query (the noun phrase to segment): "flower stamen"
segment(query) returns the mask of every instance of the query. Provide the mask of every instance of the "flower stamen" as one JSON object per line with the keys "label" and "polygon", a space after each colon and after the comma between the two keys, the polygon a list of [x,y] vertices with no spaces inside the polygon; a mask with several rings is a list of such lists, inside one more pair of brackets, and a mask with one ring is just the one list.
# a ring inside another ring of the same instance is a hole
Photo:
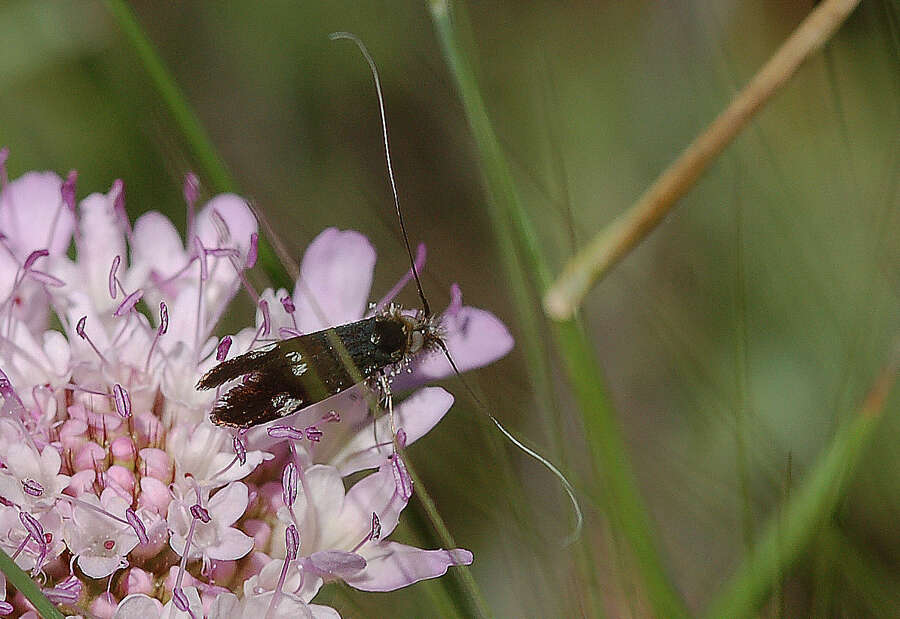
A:
{"label": "flower stamen", "polygon": [[76,325],[76,332],[79,337],[87,342],[100,359],[103,364],[108,364],[108,362],[102,353],[86,333],[85,327],[87,316],[82,316],[78,321]]}
{"label": "flower stamen", "polygon": [[290,524],[286,529],[285,534],[285,540],[286,554],[280,575],[267,611],[266,618],[272,617],[274,611],[282,594],[283,589],[289,567],[292,561],[296,560],[299,549],[300,540],[298,531],[294,524]]}

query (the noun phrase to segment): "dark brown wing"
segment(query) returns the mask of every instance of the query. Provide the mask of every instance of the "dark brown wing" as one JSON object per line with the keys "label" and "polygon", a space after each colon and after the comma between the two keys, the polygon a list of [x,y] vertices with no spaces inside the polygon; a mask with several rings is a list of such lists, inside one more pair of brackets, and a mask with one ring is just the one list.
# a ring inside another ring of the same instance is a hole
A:
{"label": "dark brown wing", "polygon": [[401,324],[383,317],[373,317],[352,323],[289,339],[239,356],[218,365],[200,379],[197,389],[210,389],[243,376],[242,382],[229,389],[216,404],[210,416],[216,424],[245,428],[275,420],[323,400],[375,375],[378,371],[402,358],[404,337]]}

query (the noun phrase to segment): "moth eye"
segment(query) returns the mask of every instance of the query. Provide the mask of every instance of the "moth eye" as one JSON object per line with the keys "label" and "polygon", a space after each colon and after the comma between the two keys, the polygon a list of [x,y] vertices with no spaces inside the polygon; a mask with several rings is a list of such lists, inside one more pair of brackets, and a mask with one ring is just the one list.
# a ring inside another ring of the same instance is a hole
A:
{"label": "moth eye", "polygon": [[413,331],[410,338],[410,347],[409,352],[412,354],[416,353],[420,351],[424,345],[425,340],[424,335],[421,331]]}

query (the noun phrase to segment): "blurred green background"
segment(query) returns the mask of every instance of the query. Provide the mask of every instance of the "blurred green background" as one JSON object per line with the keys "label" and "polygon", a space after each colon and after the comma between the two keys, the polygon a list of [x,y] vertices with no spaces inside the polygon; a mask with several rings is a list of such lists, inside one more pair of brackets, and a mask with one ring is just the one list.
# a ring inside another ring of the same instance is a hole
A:
{"label": "blurred green background", "polygon": [[[602,364],[669,572],[692,610],[701,610],[831,440],[839,423],[851,416],[897,345],[900,280],[900,4],[890,0],[867,0],[717,162],[659,229],[590,294],[582,314]],[[369,72],[352,44],[327,40],[331,31],[351,30],[367,43],[382,73],[396,174],[412,242],[426,241],[429,252],[425,285],[436,308],[446,304],[450,282],[460,282],[466,302],[493,310],[522,339],[488,216],[476,151],[424,2],[229,2],[133,2],[137,16],[177,78],[240,187],[276,227],[295,258],[324,226],[360,229],[380,251],[373,296],[379,296],[407,267],[386,184],[376,100]],[[458,14],[464,45],[475,62],[482,92],[523,198],[557,267],[632,201],[729,100],[811,8],[811,4],[773,1],[570,2],[471,2]],[[588,514],[587,529],[573,549],[560,546],[572,519],[557,483],[542,469],[502,445],[455,381],[447,381],[459,402],[443,423],[409,451],[458,543],[476,553],[472,572],[492,612],[499,617],[566,617],[588,615],[586,596],[593,578],[608,617],[642,617],[650,614],[627,552],[589,487],[603,472],[593,471],[563,371],[554,369],[552,398],[536,398],[520,345],[508,358],[469,377],[498,417],[574,475]],[[31,169],[79,170],[79,197],[125,179],[130,216],[157,208],[184,226],[181,177],[196,164],[134,53],[100,2],[5,0],[0,6],[0,144],[10,146],[10,177]],[[899,616],[900,609],[900,396],[893,394],[845,499],[796,567],[783,575],[761,617]],[[334,585],[320,594],[346,617],[438,615],[447,589],[431,581],[391,594],[362,594]],[[251,311],[246,303],[229,326],[246,323]],[[412,289],[402,299],[416,305]]]}

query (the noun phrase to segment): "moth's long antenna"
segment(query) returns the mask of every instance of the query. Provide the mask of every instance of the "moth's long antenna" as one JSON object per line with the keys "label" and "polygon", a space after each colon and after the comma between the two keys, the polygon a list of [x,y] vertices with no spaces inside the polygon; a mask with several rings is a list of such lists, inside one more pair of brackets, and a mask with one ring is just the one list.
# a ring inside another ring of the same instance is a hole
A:
{"label": "moth's long antenna", "polygon": [[572,504],[576,519],[574,530],[563,541],[564,547],[574,543],[580,536],[583,525],[583,514],[575,493],[575,489],[562,472],[551,462],[546,458],[524,444],[500,423],[474,391],[459,371],[443,340],[438,340],[437,344],[442,350],[453,370],[460,379],[469,394],[500,432],[516,447],[537,461],[554,475],[561,483]]}
{"label": "moth's long antenna", "polygon": [[347,39],[355,43],[363,55],[369,66],[374,79],[382,125],[386,162],[395,206],[406,248],[420,299],[423,305],[424,312],[426,317],[431,315],[430,306],[424,294],[419,275],[413,256],[401,209],[396,185],[393,172],[389,145],[388,130],[379,74],[375,63],[363,42],[354,34],[347,32],[334,32],[329,35],[330,40]]}

